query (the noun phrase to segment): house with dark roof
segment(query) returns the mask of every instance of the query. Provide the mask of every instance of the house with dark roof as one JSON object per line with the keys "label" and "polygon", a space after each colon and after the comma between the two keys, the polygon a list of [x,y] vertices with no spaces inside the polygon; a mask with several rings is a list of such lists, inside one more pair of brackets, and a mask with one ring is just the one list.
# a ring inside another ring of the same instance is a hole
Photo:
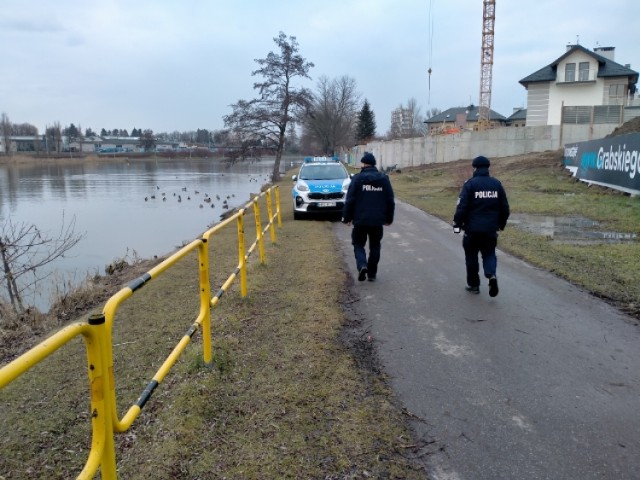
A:
{"label": "house with dark roof", "polygon": [[[477,129],[479,114],[479,108],[473,104],[466,107],[458,107],[450,108],[424,121],[427,126],[429,134],[437,134],[458,133],[463,130],[473,130]],[[506,117],[490,109],[489,121],[492,127],[505,126],[507,122]]]}
{"label": "house with dark roof", "polygon": [[507,119],[507,125],[514,127],[522,127],[526,126],[527,109],[523,108],[514,108],[513,112]]}
{"label": "house with dark roof", "polygon": [[628,104],[636,92],[636,85],[639,73],[631,69],[629,65],[622,65],[614,61],[615,47],[597,47],[592,51],[580,45],[568,45],[565,53],[548,65],[522,79],[519,83],[527,89],[527,105],[526,126],[555,125],[567,123],[567,116],[575,116],[575,123],[589,123],[595,114],[603,117],[603,124],[621,117],[622,108]]}

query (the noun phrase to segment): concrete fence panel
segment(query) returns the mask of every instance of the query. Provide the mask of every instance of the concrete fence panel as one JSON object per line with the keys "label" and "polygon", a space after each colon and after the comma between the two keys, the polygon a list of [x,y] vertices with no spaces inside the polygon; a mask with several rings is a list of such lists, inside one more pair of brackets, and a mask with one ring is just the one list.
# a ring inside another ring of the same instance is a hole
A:
{"label": "concrete fence panel", "polygon": [[570,125],[565,124],[543,126],[499,128],[479,132],[475,131],[464,131],[459,133],[446,135],[430,135],[421,137],[384,141],[376,141],[357,146],[353,152],[356,163],[366,151],[373,153],[378,161],[378,167],[383,170],[395,165],[399,168],[413,167],[426,164],[450,162],[462,159],[470,159],[481,154],[490,158],[512,156],[560,149],[564,144],[573,143],[606,137],[618,126],[614,124]]}

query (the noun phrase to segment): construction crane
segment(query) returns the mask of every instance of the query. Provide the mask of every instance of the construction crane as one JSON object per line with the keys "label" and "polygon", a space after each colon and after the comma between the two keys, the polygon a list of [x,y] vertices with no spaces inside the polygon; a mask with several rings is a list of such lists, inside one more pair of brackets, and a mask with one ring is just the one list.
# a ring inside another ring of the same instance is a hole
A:
{"label": "construction crane", "polygon": [[483,21],[482,34],[481,67],[480,89],[479,102],[478,130],[482,130],[486,129],[490,126],[490,122],[492,79],[494,48],[495,0],[483,0]]}

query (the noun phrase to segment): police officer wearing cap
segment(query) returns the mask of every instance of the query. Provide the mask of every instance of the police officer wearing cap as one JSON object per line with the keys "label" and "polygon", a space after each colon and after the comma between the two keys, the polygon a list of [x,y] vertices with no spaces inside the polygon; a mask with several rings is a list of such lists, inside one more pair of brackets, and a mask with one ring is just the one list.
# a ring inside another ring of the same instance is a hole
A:
{"label": "police officer wearing cap", "polygon": [[499,291],[497,277],[497,260],[495,250],[497,243],[498,231],[505,228],[510,211],[506,194],[501,182],[489,174],[490,160],[483,156],[478,156],[471,161],[474,168],[473,177],[466,181],[462,188],[458,199],[453,221],[454,232],[459,233],[460,229],[464,229],[463,244],[465,256],[467,283],[466,290],[471,293],[479,294],[480,283],[478,254],[482,256],[483,272],[489,283],[489,295],[493,297],[497,296]]}
{"label": "police officer wearing cap", "polygon": [[[353,224],[352,235],[352,241],[358,274],[358,281],[367,279],[372,282],[376,279],[381,249],[381,242],[383,235],[383,226],[391,225],[393,221],[395,208],[394,193],[388,176],[376,169],[376,160],[373,154],[366,152],[361,159],[361,172],[353,177],[349,187],[343,209],[342,222],[348,225]],[[368,259],[365,248],[368,239],[369,243],[369,254]]]}

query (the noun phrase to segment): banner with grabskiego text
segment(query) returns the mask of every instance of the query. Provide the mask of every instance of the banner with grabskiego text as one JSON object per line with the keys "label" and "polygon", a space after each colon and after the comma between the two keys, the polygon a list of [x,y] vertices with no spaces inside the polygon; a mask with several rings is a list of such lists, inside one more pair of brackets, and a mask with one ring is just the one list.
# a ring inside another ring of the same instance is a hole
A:
{"label": "banner with grabskiego text", "polygon": [[609,187],[635,195],[640,195],[640,133],[632,133],[608,138],[564,145],[564,164],[573,174],[577,178],[583,181]]}

